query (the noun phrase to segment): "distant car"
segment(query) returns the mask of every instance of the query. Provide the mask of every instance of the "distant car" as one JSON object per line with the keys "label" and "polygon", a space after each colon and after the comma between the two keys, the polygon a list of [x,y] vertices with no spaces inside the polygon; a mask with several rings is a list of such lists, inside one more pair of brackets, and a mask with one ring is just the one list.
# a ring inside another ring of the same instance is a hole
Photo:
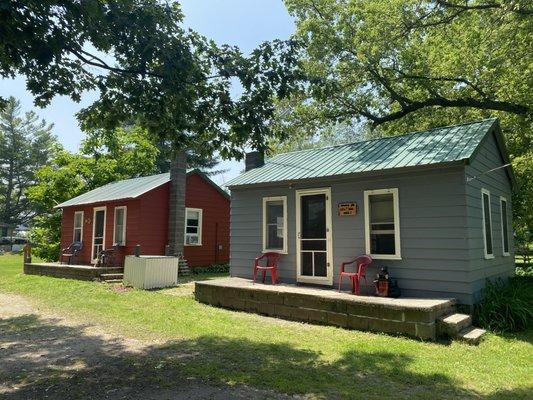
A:
{"label": "distant car", "polygon": [[3,250],[6,251],[18,252],[22,250],[27,243],[29,242],[27,238],[19,237],[3,237],[1,238],[0,239],[0,245]]}

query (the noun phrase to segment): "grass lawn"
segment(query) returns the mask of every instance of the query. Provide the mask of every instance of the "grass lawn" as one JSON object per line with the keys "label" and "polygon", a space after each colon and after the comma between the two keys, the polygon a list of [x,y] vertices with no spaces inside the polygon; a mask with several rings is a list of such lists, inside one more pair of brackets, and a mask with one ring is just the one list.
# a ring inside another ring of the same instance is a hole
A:
{"label": "grass lawn", "polygon": [[[210,307],[194,302],[191,283],[186,283],[177,288],[157,291],[117,291],[107,284],[22,275],[21,256],[0,256],[0,292],[20,294],[33,301],[37,306],[104,326],[110,331],[141,339],[160,339],[166,341],[165,346],[193,356],[174,359],[171,366],[185,376],[233,384],[241,384],[293,394],[307,394],[319,398],[339,397],[372,399],[393,398],[438,399],[464,398],[505,399],[533,398],[533,331],[511,336],[489,335],[477,348],[458,343],[427,343],[405,338],[296,323]],[[149,360],[153,354],[143,355],[144,361]]]}

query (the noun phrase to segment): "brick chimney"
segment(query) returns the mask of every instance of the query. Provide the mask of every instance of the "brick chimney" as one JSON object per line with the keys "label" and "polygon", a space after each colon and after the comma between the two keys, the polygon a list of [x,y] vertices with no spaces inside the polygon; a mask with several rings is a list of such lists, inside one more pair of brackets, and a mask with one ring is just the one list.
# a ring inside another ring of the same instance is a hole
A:
{"label": "brick chimney", "polygon": [[255,168],[258,168],[264,165],[264,153],[259,151],[253,151],[245,154],[245,171],[247,171],[251,170]]}

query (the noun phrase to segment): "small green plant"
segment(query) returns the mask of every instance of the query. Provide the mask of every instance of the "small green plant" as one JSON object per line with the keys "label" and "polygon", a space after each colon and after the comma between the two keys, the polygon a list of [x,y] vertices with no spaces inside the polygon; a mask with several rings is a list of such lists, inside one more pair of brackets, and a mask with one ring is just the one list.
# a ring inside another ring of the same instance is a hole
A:
{"label": "small green plant", "polygon": [[506,332],[516,332],[525,330],[532,324],[533,318],[533,278],[526,276],[517,276],[505,281],[500,279],[493,282],[488,280],[483,293],[483,300],[476,306],[474,314],[476,324],[482,327],[492,331],[501,333]]}
{"label": "small green plant", "polygon": [[191,268],[192,273],[195,274],[217,273],[229,273],[229,264],[215,264],[211,265],[202,267],[195,267]]}

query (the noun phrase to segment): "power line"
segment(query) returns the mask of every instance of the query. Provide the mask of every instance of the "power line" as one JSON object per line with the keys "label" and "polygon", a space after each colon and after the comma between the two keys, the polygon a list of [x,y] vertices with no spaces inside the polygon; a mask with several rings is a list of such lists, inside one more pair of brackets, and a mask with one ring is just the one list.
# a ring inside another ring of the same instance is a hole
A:
{"label": "power line", "polygon": [[[477,179],[482,176],[500,169],[505,168],[512,165],[512,162],[505,164],[491,169],[483,172],[478,175],[472,176],[474,177],[467,177],[466,181],[469,182],[473,181],[473,180]],[[519,161],[530,160],[528,159],[533,159],[533,156],[529,157],[526,157],[519,160],[515,160],[515,162]]]}

